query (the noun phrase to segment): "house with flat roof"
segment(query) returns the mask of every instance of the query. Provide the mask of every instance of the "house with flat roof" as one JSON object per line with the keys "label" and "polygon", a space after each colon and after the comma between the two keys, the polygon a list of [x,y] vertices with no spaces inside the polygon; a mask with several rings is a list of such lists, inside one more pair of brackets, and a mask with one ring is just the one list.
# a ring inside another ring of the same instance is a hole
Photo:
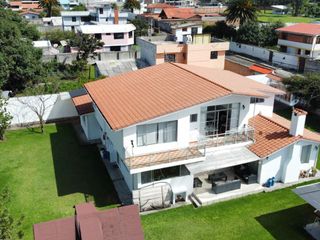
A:
{"label": "house with flat roof", "polygon": [[171,62],[188,64],[219,69],[224,69],[225,57],[225,53],[229,48],[229,42],[223,41],[218,39],[212,38],[210,34],[202,34],[202,25],[187,25],[190,27],[173,29],[176,31],[176,35],[166,35],[151,37],[140,37],[135,40],[140,47],[141,58],[147,65],[155,65],[167,62]]}
{"label": "house with flat roof", "polygon": [[278,43],[281,52],[284,52],[301,57],[300,60],[300,65],[304,65],[305,58],[316,59],[314,60],[320,59],[320,24],[306,23],[299,23],[294,25],[293,25],[276,29],[278,36]]}
{"label": "house with flat roof", "polygon": [[122,240],[130,239],[135,240],[143,240],[144,238],[139,213],[138,206],[134,205],[119,207],[100,211],[96,209],[93,203],[83,203],[75,206],[75,216],[36,224],[33,226],[34,236],[34,240],[115,240],[113,239]]}
{"label": "house with flat roof", "polygon": [[274,182],[291,183],[299,180],[301,171],[309,170],[316,165],[319,148],[320,136],[304,128],[307,113],[298,109],[293,110],[291,122],[273,113],[273,106],[275,95],[284,94],[282,91],[231,72],[223,70],[175,63],[165,63],[85,84],[86,93],[75,97],[74,103],[78,110],[87,105],[80,115],[80,122],[88,139],[100,139],[101,143],[100,148],[104,163],[111,175],[121,175],[121,179],[117,176],[115,186],[119,195],[123,196],[125,191],[130,192],[124,196],[139,205],[141,211],[166,206],[190,199],[200,205],[223,198],[261,190],[265,184],[270,185]]}

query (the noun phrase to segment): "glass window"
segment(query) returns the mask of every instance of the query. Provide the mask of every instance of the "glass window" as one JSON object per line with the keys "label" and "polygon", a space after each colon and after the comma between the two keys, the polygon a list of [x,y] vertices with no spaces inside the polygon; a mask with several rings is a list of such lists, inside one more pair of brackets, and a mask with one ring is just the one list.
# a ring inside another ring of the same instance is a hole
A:
{"label": "glass window", "polygon": [[103,12],[103,8],[100,8],[99,10],[100,14],[103,14],[104,10]]}
{"label": "glass window", "polygon": [[252,97],[251,96],[250,101],[251,104],[256,103],[262,103],[266,100],[263,98],[258,98]]}
{"label": "glass window", "polygon": [[302,147],[301,154],[301,163],[309,163],[311,153],[312,145],[306,145]]}
{"label": "glass window", "polygon": [[121,51],[121,46],[111,46],[110,49],[110,51]]}
{"label": "glass window", "polygon": [[194,35],[198,34],[198,28],[196,27],[192,27],[191,30],[191,34]]}
{"label": "glass window", "polygon": [[132,38],[133,34],[133,32],[131,30],[129,33],[129,38]]}
{"label": "glass window", "polygon": [[187,31],[187,29],[185,26],[183,29],[182,27],[182,31],[185,31],[183,32]]}
{"label": "glass window", "polygon": [[102,37],[101,34],[95,34],[95,38],[98,39],[100,39],[101,41]]}
{"label": "glass window", "polygon": [[149,183],[155,181],[159,181],[165,179],[182,176],[188,175],[190,174],[186,167],[183,165],[179,166],[177,166],[160,169],[144,172],[141,173],[141,183],[144,184]]}
{"label": "glass window", "polygon": [[218,57],[218,52],[216,51],[211,51],[210,54],[210,59],[217,59]]}
{"label": "glass window", "polygon": [[190,117],[190,122],[197,122],[197,116],[199,115],[195,114],[191,114]]}
{"label": "glass window", "polygon": [[124,39],[124,33],[114,33],[114,39]]}
{"label": "glass window", "polygon": [[72,22],[76,22],[76,17],[72,17]]}
{"label": "glass window", "polygon": [[164,54],[164,61],[167,62],[175,62],[176,61],[175,58],[175,54]]}
{"label": "glass window", "polygon": [[157,123],[137,126],[137,145],[139,146],[143,146],[160,143],[172,142],[177,141],[177,121],[171,121],[167,122]]}

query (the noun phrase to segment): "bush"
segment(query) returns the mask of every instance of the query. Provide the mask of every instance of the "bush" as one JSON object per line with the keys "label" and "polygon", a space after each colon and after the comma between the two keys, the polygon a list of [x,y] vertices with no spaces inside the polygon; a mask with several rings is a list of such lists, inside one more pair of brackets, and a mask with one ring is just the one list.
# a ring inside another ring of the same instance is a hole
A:
{"label": "bush", "polygon": [[54,31],[46,32],[44,34],[43,39],[50,40],[52,44],[60,44],[60,41],[65,40],[74,40],[76,37],[76,33],[75,33],[71,31],[53,30]]}
{"label": "bush", "polygon": [[208,25],[204,27],[203,32],[206,33],[210,34],[215,37],[218,38],[223,39],[227,39],[229,40],[235,37],[236,35],[236,31],[234,27],[232,26],[227,25],[225,21],[219,21],[212,25]]}

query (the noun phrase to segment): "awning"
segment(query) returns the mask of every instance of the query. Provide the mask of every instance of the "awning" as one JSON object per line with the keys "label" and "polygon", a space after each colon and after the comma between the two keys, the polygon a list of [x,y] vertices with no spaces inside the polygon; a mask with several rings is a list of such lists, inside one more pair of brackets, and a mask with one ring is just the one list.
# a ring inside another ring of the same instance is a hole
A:
{"label": "awning", "polygon": [[232,148],[233,147],[216,150],[211,153],[207,153],[206,160],[201,162],[193,163],[186,165],[187,169],[193,174],[215,170],[238,165],[256,161],[260,160],[260,158],[252,152],[245,146],[240,147]]}
{"label": "awning", "polygon": [[317,183],[308,185],[305,186],[297,187],[298,188],[291,190],[295,193],[311,205],[315,208],[315,209],[320,210],[320,183]]}
{"label": "awning", "polygon": [[268,74],[272,73],[272,70],[271,69],[256,65],[253,65],[249,67],[250,70],[261,73],[262,74]]}

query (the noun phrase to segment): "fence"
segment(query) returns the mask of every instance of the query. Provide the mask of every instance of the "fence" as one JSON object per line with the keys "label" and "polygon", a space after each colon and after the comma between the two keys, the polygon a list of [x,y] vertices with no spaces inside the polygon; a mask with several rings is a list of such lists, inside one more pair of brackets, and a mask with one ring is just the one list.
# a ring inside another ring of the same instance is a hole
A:
{"label": "fence", "polygon": [[73,118],[79,116],[75,108],[70,95],[67,91],[62,93],[49,95],[30,96],[26,97],[18,97],[10,98],[8,101],[7,109],[13,118],[11,121],[11,127],[16,127],[29,125],[34,124],[40,122],[35,112],[30,109],[35,108],[39,110],[42,106],[43,101],[45,111],[43,117],[46,122],[53,122]]}

